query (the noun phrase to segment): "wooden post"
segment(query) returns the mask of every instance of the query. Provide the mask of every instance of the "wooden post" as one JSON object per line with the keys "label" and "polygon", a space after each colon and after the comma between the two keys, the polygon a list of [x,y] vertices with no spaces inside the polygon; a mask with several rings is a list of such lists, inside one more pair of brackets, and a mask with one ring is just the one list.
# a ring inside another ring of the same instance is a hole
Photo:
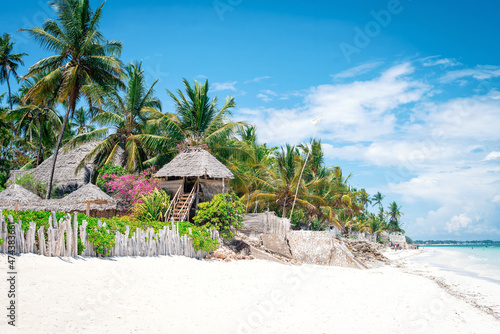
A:
{"label": "wooden post", "polygon": [[16,201],[15,206],[15,211],[18,212],[19,211],[18,208],[18,204]]}
{"label": "wooden post", "polygon": [[198,209],[199,199],[199,190],[200,186],[199,179],[199,175],[197,178],[197,182],[196,197],[196,209]]}
{"label": "wooden post", "polygon": [[225,193],[225,182],[223,177],[222,180],[222,193]]}
{"label": "wooden post", "polygon": [[87,201],[86,212],[86,214],[89,218],[90,216],[90,201]]}

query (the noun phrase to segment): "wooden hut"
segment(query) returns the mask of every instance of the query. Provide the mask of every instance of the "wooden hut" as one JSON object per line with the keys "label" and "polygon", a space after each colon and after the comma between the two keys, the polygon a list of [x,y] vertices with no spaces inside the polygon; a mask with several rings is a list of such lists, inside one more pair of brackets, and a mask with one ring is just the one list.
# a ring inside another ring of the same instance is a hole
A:
{"label": "wooden hut", "polygon": [[167,220],[180,221],[188,220],[200,201],[209,201],[217,194],[227,192],[229,184],[227,180],[235,178],[230,170],[204,149],[199,147],[189,147],[179,154],[171,161],[160,169],[154,176],[161,180],[161,187],[166,190],[172,193],[172,202],[171,206],[165,215]]}

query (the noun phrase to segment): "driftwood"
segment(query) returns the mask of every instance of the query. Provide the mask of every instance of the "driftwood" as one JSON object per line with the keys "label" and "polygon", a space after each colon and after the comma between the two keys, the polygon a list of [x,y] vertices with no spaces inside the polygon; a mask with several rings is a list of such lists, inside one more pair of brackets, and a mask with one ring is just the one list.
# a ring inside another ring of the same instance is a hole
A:
{"label": "driftwood", "polygon": [[[35,222],[30,222],[28,231],[24,234],[20,221],[14,224],[12,216],[5,218],[0,211],[0,238],[4,239],[4,243],[0,248],[0,253],[8,253],[8,241],[7,221],[14,225],[15,237],[15,254],[26,253],[32,253],[52,257],[64,256],[73,257],[78,255],[78,240],[82,242],[85,247],[82,256],[94,257],[98,255],[94,249],[94,245],[89,241],[86,229],[88,224],[85,220],[78,227],[77,215],[67,215],[58,222],[54,212],[48,217],[49,226],[46,232],[42,225],[37,232]],[[131,229],[127,226],[124,234],[115,232],[115,246],[109,250],[109,256],[145,256],[180,255],[195,258],[202,258],[208,253],[194,250],[192,238],[187,235],[179,236],[179,225],[173,224],[171,228],[166,226],[157,233],[151,227],[145,231],[138,228],[129,238]],[[219,234],[215,229],[211,231],[213,239],[219,239]],[[106,226],[101,221],[97,221],[99,226]],[[38,235],[38,244],[35,240]]]}

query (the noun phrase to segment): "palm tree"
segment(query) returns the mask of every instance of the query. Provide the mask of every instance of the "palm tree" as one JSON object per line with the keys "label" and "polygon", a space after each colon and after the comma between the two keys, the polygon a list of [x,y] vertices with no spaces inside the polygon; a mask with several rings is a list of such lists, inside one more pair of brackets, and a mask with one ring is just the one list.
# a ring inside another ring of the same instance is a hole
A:
{"label": "palm tree", "polygon": [[36,103],[37,95],[42,91],[51,90],[59,102],[66,101],[66,111],[55,148],[51,171],[48,185],[47,198],[50,196],[57,157],[68,121],[72,117],[85,86],[94,85],[105,87],[120,85],[121,64],[117,56],[121,54],[122,42],[106,41],[98,28],[104,3],[93,12],[89,4],[89,0],[55,0],[51,3],[57,15],[57,21],[50,19],[44,22],[43,28],[22,29],[21,31],[26,31],[48,51],[53,51],[57,54],[40,60],[29,69],[28,78],[41,73],[49,73],[28,91],[26,99],[31,99]]}
{"label": "palm tree", "polygon": [[14,44],[11,40],[11,36],[5,33],[0,38],[0,83],[7,82],[8,90],[8,99],[11,111],[13,109],[13,105],[12,100],[10,83],[9,82],[9,78],[12,73],[17,79],[18,77],[17,72],[16,72],[19,65],[25,65],[21,57],[28,55],[25,53],[11,54]]}
{"label": "palm tree", "polygon": [[256,204],[270,203],[278,208],[284,218],[286,217],[287,209],[291,207],[295,196],[295,190],[297,186],[299,187],[299,192],[296,201],[298,205],[310,210],[314,208],[314,201],[320,201],[322,205],[326,203],[320,197],[313,193],[306,192],[307,185],[303,179],[302,184],[298,185],[299,179],[301,169],[303,162],[297,148],[287,145],[276,152],[274,162],[269,166],[265,166],[261,177],[249,175],[249,178],[255,181],[258,188],[250,194],[250,202]]}
{"label": "palm tree", "polygon": [[382,200],[386,197],[379,192],[377,192],[372,198],[373,203],[372,205],[374,206],[378,204],[380,208],[381,206],[382,208]]}
{"label": "palm tree", "polygon": [[394,201],[388,207],[389,211],[388,212],[389,222],[388,224],[391,231],[392,232],[400,232],[401,228],[399,224],[399,220],[400,218],[403,214],[400,209],[402,208]]}
{"label": "palm tree", "polygon": [[[154,95],[154,87],[157,82],[156,80],[150,88],[145,87],[144,73],[141,62],[127,65],[125,69],[127,77],[127,87],[123,95],[121,90],[117,89],[109,93],[105,100],[104,110],[90,121],[102,127],[102,128],[82,134],[74,138],[66,145],[66,149],[97,139],[102,140],[95,148],[90,151],[77,167],[82,168],[87,162],[97,158],[98,164],[107,164],[115,160],[120,147],[124,150],[121,162],[129,172],[143,169],[143,164],[148,158],[151,152],[156,152],[169,144],[169,137],[148,133],[147,121],[152,113],[159,113],[161,109],[161,103]],[[114,130],[110,134],[109,127]]]}
{"label": "palm tree", "polygon": [[385,231],[386,230],[386,226],[384,221],[379,218],[381,217],[374,215],[376,214],[370,214],[367,224],[368,229],[371,233],[375,235],[375,241],[377,240],[378,234]]}
{"label": "palm tree", "polygon": [[218,100],[217,96],[211,99],[208,95],[209,89],[209,84],[207,79],[203,85],[195,80],[193,88],[186,79],[182,79],[186,90],[184,94],[181,90],[177,90],[178,97],[170,91],[166,91],[174,101],[175,109],[175,113],[155,114],[152,123],[159,128],[164,129],[176,144],[191,146],[206,145],[217,153],[226,153],[226,156],[238,149],[237,147],[230,147],[226,144],[232,136],[234,136],[239,127],[247,124],[244,122],[233,122],[229,119],[232,114],[232,110],[235,106],[234,98],[229,96],[226,99],[221,109],[217,108]]}
{"label": "palm tree", "polygon": [[[9,112],[9,119],[13,121],[16,132],[20,135],[24,135],[28,143],[33,143],[37,142],[36,157],[36,166],[40,165],[43,159],[42,147],[44,142],[49,146],[52,146],[54,142],[53,139],[57,136],[56,131],[61,127],[61,121],[59,116],[56,111],[52,108],[51,102],[52,97],[49,91],[44,91],[44,96],[40,95],[36,104],[30,100],[26,100],[26,103],[21,105],[17,108]],[[30,88],[34,86],[37,82],[43,78],[43,75],[37,75],[30,79],[27,79],[19,89],[19,94],[14,96],[12,99],[19,103],[23,100]]]}
{"label": "palm tree", "polygon": [[368,194],[364,188],[360,190],[360,197],[359,199],[360,201],[366,209],[367,204],[371,204],[372,203],[372,199],[371,199],[369,194]]}
{"label": "palm tree", "polygon": [[91,118],[92,120],[91,113],[87,110],[86,110],[82,107],[78,109],[77,109],[74,114],[74,122],[71,124],[73,129],[74,128],[75,128],[76,134],[76,136],[90,132],[95,130],[95,129],[91,124]]}

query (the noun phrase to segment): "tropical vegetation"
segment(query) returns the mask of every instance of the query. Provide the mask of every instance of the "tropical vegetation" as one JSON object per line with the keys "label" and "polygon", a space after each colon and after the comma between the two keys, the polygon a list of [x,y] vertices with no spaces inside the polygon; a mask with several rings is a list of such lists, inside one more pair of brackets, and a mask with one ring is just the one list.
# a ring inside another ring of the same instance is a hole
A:
{"label": "tropical vegetation", "polygon": [[[54,156],[50,176],[46,184],[26,178],[18,181],[45,198],[51,197],[54,170],[59,149],[70,150],[85,143],[95,142],[95,146],[79,164],[79,169],[92,160],[98,170],[92,181],[108,193],[129,204],[134,216],[131,227],[141,224],[160,226],[170,195],[159,190],[159,183],[151,178],[151,171],[160,168],[186,147],[196,146],[205,148],[230,169],[236,178],[230,182],[234,193],[217,196],[209,203],[201,203],[193,227],[217,228],[225,236],[230,237],[233,228],[240,226],[242,213],[274,210],[279,216],[290,218],[294,228],[318,230],[337,227],[345,236],[350,232],[366,232],[378,235],[383,232],[402,233],[402,208],[395,201],[384,207],[384,196],[379,192],[372,196],[365,189],[353,187],[350,183],[351,174],[345,174],[340,166],[327,166],[321,140],[273,147],[259,141],[256,127],[233,118],[236,101],[229,95],[223,102],[211,95],[209,82],[182,80],[182,89],[167,92],[174,108],[165,108],[155,93],[159,81],[148,82],[141,62],[133,61],[125,63],[121,60],[122,42],[106,39],[99,29],[103,16],[103,3],[93,11],[88,0],[53,0],[55,19],[49,19],[40,27],[24,29],[50,55],[32,64],[22,78],[18,77],[25,53],[12,53],[14,45],[7,33],[0,38],[0,84],[6,82],[8,90],[0,96],[0,188],[10,170],[35,168],[50,156]],[[123,219],[109,220],[110,229],[121,230]],[[10,77],[20,79],[18,91],[11,92]],[[207,249],[215,246],[202,237],[196,244]],[[8,105],[2,105],[2,96]]]}

